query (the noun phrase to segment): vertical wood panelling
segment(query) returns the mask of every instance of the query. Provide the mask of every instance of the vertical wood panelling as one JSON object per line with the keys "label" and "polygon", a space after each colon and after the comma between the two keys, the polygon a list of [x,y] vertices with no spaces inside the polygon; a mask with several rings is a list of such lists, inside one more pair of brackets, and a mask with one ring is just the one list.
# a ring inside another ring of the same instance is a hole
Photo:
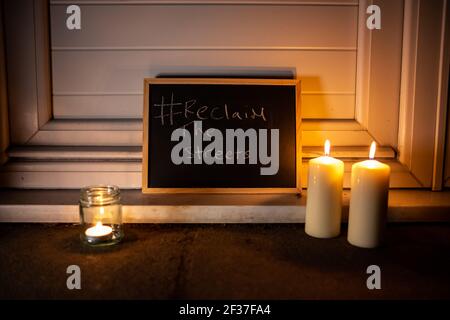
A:
{"label": "vertical wood panelling", "polygon": [[402,70],[400,95],[399,118],[398,153],[399,160],[409,168],[411,167],[413,118],[414,110],[415,98],[414,94],[416,74],[417,52],[419,21],[419,0],[412,0],[405,2],[404,15],[403,41],[402,58]]}
{"label": "vertical wood panelling", "polygon": [[50,44],[49,11],[49,5],[48,0],[40,0],[34,2],[35,32],[36,56],[36,78],[38,113],[38,124],[40,128],[47,123],[52,117],[52,103],[51,80]]}
{"label": "vertical wood panelling", "polygon": [[449,71],[450,73],[450,30],[448,0],[444,0],[441,24],[439,62],[437,100],[437,111],[435,135],[434,152],[433,177],[432,186],[433,190],[441,190],[443,186],[444,176],[445,146],[447,125],[448,99]]}
{"label": "vertical wood panelling", "polygon": [[38,118],[37,111],[38,107],[37,98],[36,67],[36,50],[34,16],[34,0],[4,1],[5,16],[5,26],[7,73],[10,131],[11,143],[16,144],[24,144],[38,129]]}
{"label": "vertical wood panelling", "polygon": [[[445,181],[449,171],[443,174],[446,122],[446,114],[448,107],[449,43],[450,28],[448,20],[448,1],[432,1],[412,0],[405,3],[405,18],[403,48],[399,133],[399,160],[406,165],[424,186],[439,190]],[[447,141],[447,162],[450,158],[448,143]]]}
{"label": "vertical wood panelling", "polygon": [[416,70],[415,99],[413,122],[412,153],[411,170],[422,183],[427,187],[431,187],[433,172],[433,163],[437,101],[439,69],[439,63],[442,15],[442,1],[425,1],[421,0],[420,5],[419,22],[418,49]]}
{"label": "vertical wood panelling", "polygon": [[382,13],[381,24],[381,30],[375,30],[371,31],[370,73],[370,82],[367,119],[367,128],[371,134],[380,144],[397,148],[398,133],[400,90],[402,47],[403,25],[403,0],[378,0],[373,3],[379,5]]}
{"label": "vertical wood panelling", "polygon": [[355,93],[355,119],[365,128],[367,128],[368,122],[368,111],[370,88],[370,68],[372,32],[366,28],[366,8],[372,0],[359,0],[358,17],[357,58]]}

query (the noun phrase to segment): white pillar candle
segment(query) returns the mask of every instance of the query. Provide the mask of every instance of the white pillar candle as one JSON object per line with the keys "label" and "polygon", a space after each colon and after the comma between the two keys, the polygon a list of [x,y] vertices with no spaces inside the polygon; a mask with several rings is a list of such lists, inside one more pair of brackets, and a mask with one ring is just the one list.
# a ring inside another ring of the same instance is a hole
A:
{"label": "white pillar candle", "polygon": [[308,174],[307,204],[306,208],[305,231],[308,235],[319,238],[331,238],[340,235],[342,207],[342,191],[343,185],[344,163],[340,160],[333,158],[329,156],[330,148],[330,143],[328,139],[325,143],[325,156],[318,157],[309,161]]}
{"label": "white pillar candle", "polygon": [[389,166],[378,161],[374,160],[376,145],[373,141],[370,151],[370,160],[359,162],[352,166],[351,181],[351,195],[349,216],[348,229],[348,241],[355,246],[366,248],[374,248],[381,244],[387,217],[388,195],[389,188],[390,170]]}

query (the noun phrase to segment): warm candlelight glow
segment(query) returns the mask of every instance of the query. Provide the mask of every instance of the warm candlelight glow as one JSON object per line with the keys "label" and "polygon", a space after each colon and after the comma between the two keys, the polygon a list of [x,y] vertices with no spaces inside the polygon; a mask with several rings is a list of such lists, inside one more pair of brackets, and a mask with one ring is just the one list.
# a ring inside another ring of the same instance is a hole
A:
{"label": "warm candlelight glow", "polygon": [[327,139],[325,142],[324,148],[325,156],[329,156],[330,152],[330,141]]}
{"label": "warm candlelight glow", "polygon": [[118,187],[109,185],[92,185],[82,189],[80,193],[80,221],[81,223],[80,238],[84,244],[94,246],[104,246],[113,245],[118,243],[123,239],[122,220],[122,209],[120,199],[120,190]]}
{"label": "warm candlelight glow", "polygon": [[88,228],[85,232],[86,235],[90,237],[102,237],[108,235],[112,233],[112,229],[111,227],[102,225],[103,224],[99,221],[94,227]]}
{"label": "warm candlelight glow", "polygon": [[376,150],[376,143],[372,142],[370,149],[369,159],[352,165],[351,182],[351,194],[348,225],[348,241],[355,246],[366,248],[373,248],[378,246],[382,240],[382,235],[387,216],[388,197],[390,174],[390,166],[374,159]]}
{"label": "warm candlelight glow", "polygon": [[375,141],[373,141],[370,148],[369,158],[372,159],[374,159],[376,150],[376,145]]}
{"label": "warm candlelight glow", "polygon": [[305,218],[305,232],[312,237],[321,238],[331,238],[340,235],[342,208],[342,191],[343,185],[344,165],[343,161],[334,158],[330,156],[330,142],[327,138],[324,145],[324,155],[310,160],[308,167],[308,195]]}

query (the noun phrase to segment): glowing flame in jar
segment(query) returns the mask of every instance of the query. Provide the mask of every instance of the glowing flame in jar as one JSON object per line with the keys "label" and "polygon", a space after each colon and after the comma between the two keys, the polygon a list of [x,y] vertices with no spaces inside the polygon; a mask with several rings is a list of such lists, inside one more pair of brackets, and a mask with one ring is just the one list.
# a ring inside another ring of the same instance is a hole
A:
{"label": "glowing flame in jar", "polygon": [[112,229],[110,226],[107,226],[103,225],[99,220],[94,227],[92,227],[88,228],[85,232],[86,236],[94,238],[97,238],[107,236],[111,234],[113,230]]}

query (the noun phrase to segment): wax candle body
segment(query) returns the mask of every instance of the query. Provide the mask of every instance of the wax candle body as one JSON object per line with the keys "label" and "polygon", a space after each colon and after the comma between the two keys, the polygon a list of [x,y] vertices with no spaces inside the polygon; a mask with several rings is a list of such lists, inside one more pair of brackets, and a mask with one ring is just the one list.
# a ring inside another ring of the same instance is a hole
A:
{"label": "wax candle body", "polygon": [[381,244],[387,217],[388,195],[389,186],[390,170],[389,166],[375,160],[366,160],[352,165],[351,184],[351,194],[348,229],[348,241],[355,246],[366,248],[374,248]]}
{"label": "wax candle body", "polygon": [[309,161],[308,174],[307,204],[306,208],[305,231],[308,235],[319,238],[329,238],[338,236],[340,232],[341,222],[342,198],[342,194],[344,167],[344,163],[337,159],[327,156],[322,156]]}

